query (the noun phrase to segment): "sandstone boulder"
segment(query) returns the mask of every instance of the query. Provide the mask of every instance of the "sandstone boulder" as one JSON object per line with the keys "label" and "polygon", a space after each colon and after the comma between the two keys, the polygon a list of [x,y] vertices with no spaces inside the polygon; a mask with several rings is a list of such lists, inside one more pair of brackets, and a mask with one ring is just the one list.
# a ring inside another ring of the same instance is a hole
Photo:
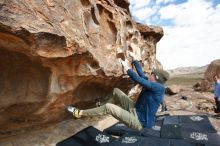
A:
{"label": "sandstone boulder", "polygon": [[206,71],[204,77],[206,79],[210,82],[213,82],[213,76],[217,74],[220,75],[220,59],[216,60],[215,60],[211,62]]}
{"label": "sandstone boulder", "polygon": [[133,86],[131,80],[123,76],[122,66],[118,61],[119,58],[126,59],[130,62],[132,61],[127,52],[131,51],[140,54],[145,72],[149,72],[155,64],[156,48],[156,44],[163,35],[163,30],[159,27],[141,25],[136,23],[131,19],[129,11],[129,4],[127,0],[79,0],[75,1],[51,0],[4,0],[0,2],[0,88],[0,128],[1,130],[0,137],[4,137],[12,134],[12,131],[21,131],[25,128],[29,128],[33,126],[41,126],[42,124],[60,121],[66,117],[63,110],[64,104],[73,104],[81,108],[93,107],[95,104],[95,99],[100,98],[104,100],[106,95],[110,93],[115,86],[126,92]]}
{"label": "sandstone boulder", "polygon": [[197,82],[194,86],[193,84],[193,89],[196,91],[208,91],[211,87],[211,85],[209,81],[205,79],[202,79],[201,82]]}
{"label": "sandstone boulder", "polygon": [[166,94],[170,95],[174,95],[181,92],[183,90],[181,86],[175,85],[171,85],[167,87],[166,88]]}

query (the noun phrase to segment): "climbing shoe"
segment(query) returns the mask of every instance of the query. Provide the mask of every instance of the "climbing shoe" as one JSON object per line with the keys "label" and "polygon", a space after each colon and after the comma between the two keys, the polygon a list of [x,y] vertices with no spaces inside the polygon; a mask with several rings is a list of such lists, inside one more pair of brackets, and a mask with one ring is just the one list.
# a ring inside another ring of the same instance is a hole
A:
{"label": "climbing shoe", "polygon": [[79,112],[80,110],[75,107],[69,105],[65,106],[66,113],[67,112],[73,115],[74,118],[80,118],[81,116],[80,117]]}

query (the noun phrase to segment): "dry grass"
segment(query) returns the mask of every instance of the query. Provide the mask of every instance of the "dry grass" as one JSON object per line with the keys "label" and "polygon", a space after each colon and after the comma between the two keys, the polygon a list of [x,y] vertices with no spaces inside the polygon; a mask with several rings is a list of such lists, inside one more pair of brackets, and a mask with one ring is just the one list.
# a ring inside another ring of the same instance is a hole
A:
{"label": "dry grass", "polygon": [[203,73],[195,73],[191,74],[184,74],[180,75],[172,76],[171,77],[167,82],[166,84],[167,86],[172,85],[174,84],[179,85],[190,87],[191,87],[202,79],[204,75]]}

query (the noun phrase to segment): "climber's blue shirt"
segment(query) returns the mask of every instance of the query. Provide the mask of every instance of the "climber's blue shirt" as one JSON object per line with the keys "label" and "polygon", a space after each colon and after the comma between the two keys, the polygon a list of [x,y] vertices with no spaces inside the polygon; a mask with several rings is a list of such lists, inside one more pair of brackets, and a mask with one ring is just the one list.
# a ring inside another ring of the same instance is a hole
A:
{"label": "climber's blue shirt", "polygon": [[133,63],[137,71],[138,75],[133,71],[130,68],[127,72],[131,79],[140,84],[143,88],[139,96],[135,105],[136,110],[139,120],[141,123],[143,127],[147,127],[150,128],[153,126],[155,119],[156,114],[161,102],[162,102],[164,95],[165,91],[165,87],[161,84],[157,82],[152,82],[148,81],[148,79],[144,74],[140,65],[138,62],[139,61],[133,61]]}
{"label": "climber's blue shirt", "polygon": [[220,82],[215,82],[214,89],[214,93],[215,97],[219,100],[217,101],[220,101]]}

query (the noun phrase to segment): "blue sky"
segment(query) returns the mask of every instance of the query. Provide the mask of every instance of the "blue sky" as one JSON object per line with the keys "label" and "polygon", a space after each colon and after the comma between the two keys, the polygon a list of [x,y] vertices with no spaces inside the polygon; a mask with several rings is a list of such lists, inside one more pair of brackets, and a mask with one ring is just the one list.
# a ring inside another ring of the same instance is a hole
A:
{"label": "blue sky", "polygon": [[130,4],[130,10],[132,14],[133,19],[138,22],[149,25],[158,25],[162,27],[164,31],[164,36],[157,45],[157,58],[162,64],[165,69],[173,69],[178,67],[195,66],[203,66],[208,64],[212,61],[216,59],[220,59],[220,0],[129,0]]}

